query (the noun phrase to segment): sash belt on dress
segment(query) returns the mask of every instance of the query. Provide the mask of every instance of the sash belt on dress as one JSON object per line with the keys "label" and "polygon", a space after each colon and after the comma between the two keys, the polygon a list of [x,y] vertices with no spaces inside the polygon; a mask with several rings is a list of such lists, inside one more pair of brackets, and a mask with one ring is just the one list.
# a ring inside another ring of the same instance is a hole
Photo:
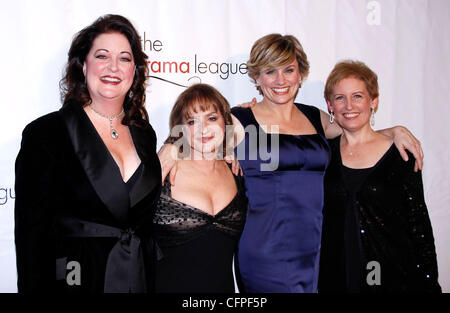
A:
{"label": "sash belt on dress", "polygon": [[[130,229],[125,230],[107,225],[90,222],[75,218],[65,217],[59,220],[65,237],[80,238],[100,237],[113,238],[119,238],[118,242],[114,245],[108,256],[105,275],[104,290],[105,293],[142,293],[147,291],[145,268],[140,238],[135,234],[134,230]],[[149,244],[152,251],[155,244],[153,240],[150,240]],[[57,262],[57,267],[66,266],[65,262]],[[65,269],[57,269],[57,273],[65,272]]]}

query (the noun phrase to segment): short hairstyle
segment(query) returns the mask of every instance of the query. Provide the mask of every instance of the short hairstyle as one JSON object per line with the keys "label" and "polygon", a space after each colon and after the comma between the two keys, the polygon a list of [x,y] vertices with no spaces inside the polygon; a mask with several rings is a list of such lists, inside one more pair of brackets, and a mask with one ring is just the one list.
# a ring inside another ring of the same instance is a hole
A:
{"label": "short hairstyle", "polygon": [[[250,58],[247,63],[248,74],[256,84],[256,77],[265,69],[271,69],[289,64],[295,59],[297,60],[302,81],[306,79],[309,73],[309,63],[306,54],[297,38],[291,35],[269,34],[257,40],[253,45],[250,54]],[[262,94],[262,89],[258,86],[256,86],[257,90]]]}
{"label": "short hairstyle", "polygon": [[148,71],[147,56],[142,50],[140,38],[136,30],[129,20],[122,16],[118,15],[105,15],[98,18],[95,22],[83,29],[74,36],[68,55],[68,61],[65,68],[65,73],[60,82],[60,90],[63,106],[67,105],[70,101],[75,101],[82,105],[90,104],[92,100],[88,91],[85,78],[83,71],[83,65],[95,39],[101,34],[110,33],[119,33],[125,36],[129,41],[136,67],[134,79],[130,90],[132,97],[126,96],[123,105],[125,114],[121,124],[128,125],[134,125],[144,128],[148,128],[148,114],[144,106],[145,102],[146,79]]}
{"label": "short hairstyle", "polygon": [[377,76],[367,65],[362,62],[354,60],[345,60],[337,63],[329,75],[327,79],[324,91],[324,96],[327,101],[331,101],[331,98],[333,93],[333,89],[342,79],[353,77],[360,80],[364,82],[367,90],[371,98],[374,99],[379,96],[379,89],[378,85]]}
{"label": "short hairstyle", "polygon": [[[171,130],[176,126],[184,124],[187,119],[189,119],[192,111],[197,112],[198,109],[203,112],[212,108],[216,112],[220,113],[224,120],[225,126],[229,125],[233,125],[230,106],[225,97],[215,88],[207,84],[194,84],[181,93],[178,97],[171,111],[169,122],[169,125]],[[232,129],[226,127],[226,132],[224,137],[223,150],[225,157],[226,149],[226,144],[228,140],[233,134]],[[182,134],[177,136],[173,136],[170,133],[165,142],[172,144],[183,137]],[[187,139],[183,138],[184,143],[187,143]]]}

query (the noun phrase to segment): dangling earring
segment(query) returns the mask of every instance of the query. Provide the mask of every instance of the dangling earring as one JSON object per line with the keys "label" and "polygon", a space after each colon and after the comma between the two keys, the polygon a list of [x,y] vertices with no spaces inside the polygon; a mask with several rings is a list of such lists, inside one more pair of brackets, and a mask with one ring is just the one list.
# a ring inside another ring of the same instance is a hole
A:
{"label": "dangling earring", "polygon": [[134,94],[133,94],[132,90],[130,90],[128,96],[130,99],[132,98]]}
{"label": "dangling earring", "polygon": [[374,119],[375,112],[374,108],[371,108],[371,111],[370,124],[373,128],[375,124],[375,117]]}
{"label": "dangling earring", "polygon": [[331,112],[330,115],[330,119],[329,120],[331,124],[334,122],[334,112]]}

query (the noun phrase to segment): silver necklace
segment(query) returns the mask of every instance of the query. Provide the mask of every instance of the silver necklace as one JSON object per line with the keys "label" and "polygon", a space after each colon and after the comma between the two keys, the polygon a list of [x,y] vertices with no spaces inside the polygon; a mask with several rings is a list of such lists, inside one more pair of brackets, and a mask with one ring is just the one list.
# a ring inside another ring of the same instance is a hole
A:
{"label": "silver necklace", "polygon": [[119,136],[119,135],[117,131],[113,126],[113,120],[117,119],[118,118],[124,114],[124,109],[122,108],[121,112],[113,116],[109,117],[99,112],[92,107],[92,105],[89,105],[90,109],[95,113],[104,118],[108,119],[110,123],[110,132],[111,136],[113,139],[117,139]]}

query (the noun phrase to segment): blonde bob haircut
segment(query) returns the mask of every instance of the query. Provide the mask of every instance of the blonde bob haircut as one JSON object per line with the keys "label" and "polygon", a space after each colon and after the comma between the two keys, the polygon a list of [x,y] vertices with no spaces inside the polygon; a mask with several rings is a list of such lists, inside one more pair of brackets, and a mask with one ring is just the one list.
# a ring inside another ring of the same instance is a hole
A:
{"label": "blonde bob haircut", "polygon": [[[303,82],[307,77],[309,73],[309,63],[306,54],[297,38],[291,35],[269,34],[257,40],[253,45],[250,54],[250,58],[247,64],[249,78],[250,77],[256,85],[256,79],[262,71],[272,69],[289,64],[296,59],[298,63],[300,74]],[[262,94],[262,89],[258,86],[256,86],[257,90]]]}
{"label": "blonde bob haircut", "polygon": [[370,96],[372,100],[379,96],[379,88],[377,79],[377,75],[365,64],[362,62],[354,60],[345,60],[337,63],[329,75],[327,79],[324,91],[324,96],[327,101],[331,101],[332,96],[334,87],[342,80],[348,78],[352,77],[363,81]]}

